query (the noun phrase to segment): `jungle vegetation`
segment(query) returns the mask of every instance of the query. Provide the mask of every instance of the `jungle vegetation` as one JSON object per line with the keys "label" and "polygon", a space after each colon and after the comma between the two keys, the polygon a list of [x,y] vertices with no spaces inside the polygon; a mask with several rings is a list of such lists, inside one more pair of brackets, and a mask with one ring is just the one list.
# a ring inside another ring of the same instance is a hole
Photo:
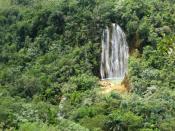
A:
{"label": "jungle vegetation", "polygon": [[[15,130],[20,131],[175,131],[175,0],[0,0],[0,130],[11,131]],[[123,94],[113,92],[106,96],[98,95],[100,75],[99,71],[100,65],[101,41],[101,37],[103,29],[112,23],[118,23],[122,28],[126,34],[128,43],[130,48],[129,69],[128,75],[130,84],[129,93]],[[61,113],[61,118],[58,117]]]}

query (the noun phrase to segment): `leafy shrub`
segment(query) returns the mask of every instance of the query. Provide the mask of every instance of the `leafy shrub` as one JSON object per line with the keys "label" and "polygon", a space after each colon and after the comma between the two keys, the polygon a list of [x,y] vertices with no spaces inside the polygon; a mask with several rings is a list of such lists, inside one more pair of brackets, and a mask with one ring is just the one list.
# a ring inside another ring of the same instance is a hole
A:
{"label": "leafy shrub", "polygon": [[142,117],[138,116],[131,112],[123,112],[119,110],[115,111],[113,111],[113,113],[109,115],[109,117],[105,124],[105,130],[120,130],[118,131],[123,130],[134,130],[139,128],[140,127],[142,126],[140,125],[142,122]]}
{"label": "leafy shrub", "polygon": [[1,109],[0,116],[0,123],[4,124],[3,125],[2,129],[4,129],[12,127],[17,128],[21,122],[38,122],[40,121],[50,123],[52,124],[57,122],[57,108],[49,104],[42,102],[37,102],[29,103],[24,100],[19,98],[5,97],[0,96],[0,111]]}
{"label": "leafy shrub", "polygon": [[[172,46],[174,37],[170,38],[164,38],[160,44],[158,44],[157,50],[155,50],[151,47],[145,47],[141,58],[131,58],[130,63],[130,75],[131,81],[133,85],[133,91],[139,94],[144,94],[146,90],[147,91],[149,87],[159,87],[157,88],[165,87],[163,88],[167,87],[172,89],[175,85],[174,84],[174,79],[173,81],[174,75],[174,68],[172,68],[174,64],[175,60],[174,55],[174,49]],[[167,53],[170,51],[171,49],[171,53]]]}
{"label": "leafy shrub", "polygon": [[29,98],[27,97],[31,98],[39,92],[41,91],[42,85],[38,79],[39,78],[37,78],[33,76],[24,76],[24,74],[21,78],[21,79],[18,80],[15,86],[17,88],[12,89],[12,94],[15,95],[20,95],[18,96]]}
{"label": "leafy shrub", "polygon": [[19,131],[60,131],[58,128],[58,127],[50,125],[49,125],[42,123],[28,123],[30,122],[21,124],[18,130]]}
{"label": "leafy shrub", "polygon": [[82,118],[80,122],[82,126],[83,125],[85,127],[86,127],[91,130],[98,130],[96,131],[100,130],[98,131],[102,130],[103,127],[107,118],[107,116],[103,115],[97,115],[93,117],[84,117],[83,120]]}
{"label": "leafy shrub", "polygon": [[89,117],[93,117],[97,115],[97,113],[98,115],[100,111],[102,114],[103,110],[101,107],[95,106],[87,107],[89,106],[83,106],[85,107],[81,107],[76,110],[72,113],[72,116],[75,121],[78,121],[83,118]]}
{"label": "leafy shrub", "polygon": [[79,91],[83,91],[91,89],[97,87],[97,78],[90,75],[84,74],[80,74],[82,75],[72,77],[70,80],[71,83],[76,85],[76,90]]}
{"label": "leafy shrub", "polygon": [[11,0],[12,2],[12,4],[21,5],[26,6],[30,5],[35,1],[31,0]]}
{"label": "leafy shrub", "polygon": [[75,131],[88,131],[90,130],[84,127],[69,120],[63,119],[61,120],[60,120],[58,125],[60,130],[67,130],[70,131],[68,130]]}

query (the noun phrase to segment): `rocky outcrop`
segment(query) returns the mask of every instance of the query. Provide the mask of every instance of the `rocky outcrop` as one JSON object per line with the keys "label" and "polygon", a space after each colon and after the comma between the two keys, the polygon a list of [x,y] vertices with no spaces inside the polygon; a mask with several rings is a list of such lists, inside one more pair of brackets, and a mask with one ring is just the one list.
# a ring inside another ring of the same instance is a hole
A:
{"label": "rocky outcrop", "polygon": [[117,82],[109,80],[103,80],[99,82],[100,84],[101,90],[102,88],[101,92],[102,94],[106,94],[109,93],[113,91],[116,92],[114,91],[122,93],[127,92],[128,92],[128,90],[125,86],[125,84],[121,82]]}

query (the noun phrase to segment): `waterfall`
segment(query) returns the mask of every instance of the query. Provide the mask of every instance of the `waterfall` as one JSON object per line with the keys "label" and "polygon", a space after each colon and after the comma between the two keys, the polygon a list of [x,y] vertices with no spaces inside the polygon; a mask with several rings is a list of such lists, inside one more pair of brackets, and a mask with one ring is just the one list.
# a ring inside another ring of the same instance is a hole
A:
{"label": "waterfall", "polygon": [[101,62],[101,66],[100,71],[102,80],[103,79],[124,79],[126,72],[127,74],[128,66],[128,60],[129,52],[128,45],[126,41],[126,37],[120,26],[116,24],[112,24],[111,27],[105,27],[107,28],[103,31],[102,40],[102,45]]}

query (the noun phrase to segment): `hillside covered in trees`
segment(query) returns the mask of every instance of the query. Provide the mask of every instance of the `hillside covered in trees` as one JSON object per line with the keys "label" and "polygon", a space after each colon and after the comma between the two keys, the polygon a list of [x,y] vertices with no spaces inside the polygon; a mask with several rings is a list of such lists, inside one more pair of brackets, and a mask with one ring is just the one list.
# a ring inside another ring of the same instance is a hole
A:
{"label": "hillside covered in trees", "polygon": [[[16,131],[175,131],[175,0],[0,0],[0,130]],[[129,62],[128,82],[129,84],[127,93],[112,92],[107,95],[103,95],[99,94],[100,87],[99,83],[100,79],[101,41],[103,29],[112,23],[117,23],[124,31],[126,35],[130,53]]]}

